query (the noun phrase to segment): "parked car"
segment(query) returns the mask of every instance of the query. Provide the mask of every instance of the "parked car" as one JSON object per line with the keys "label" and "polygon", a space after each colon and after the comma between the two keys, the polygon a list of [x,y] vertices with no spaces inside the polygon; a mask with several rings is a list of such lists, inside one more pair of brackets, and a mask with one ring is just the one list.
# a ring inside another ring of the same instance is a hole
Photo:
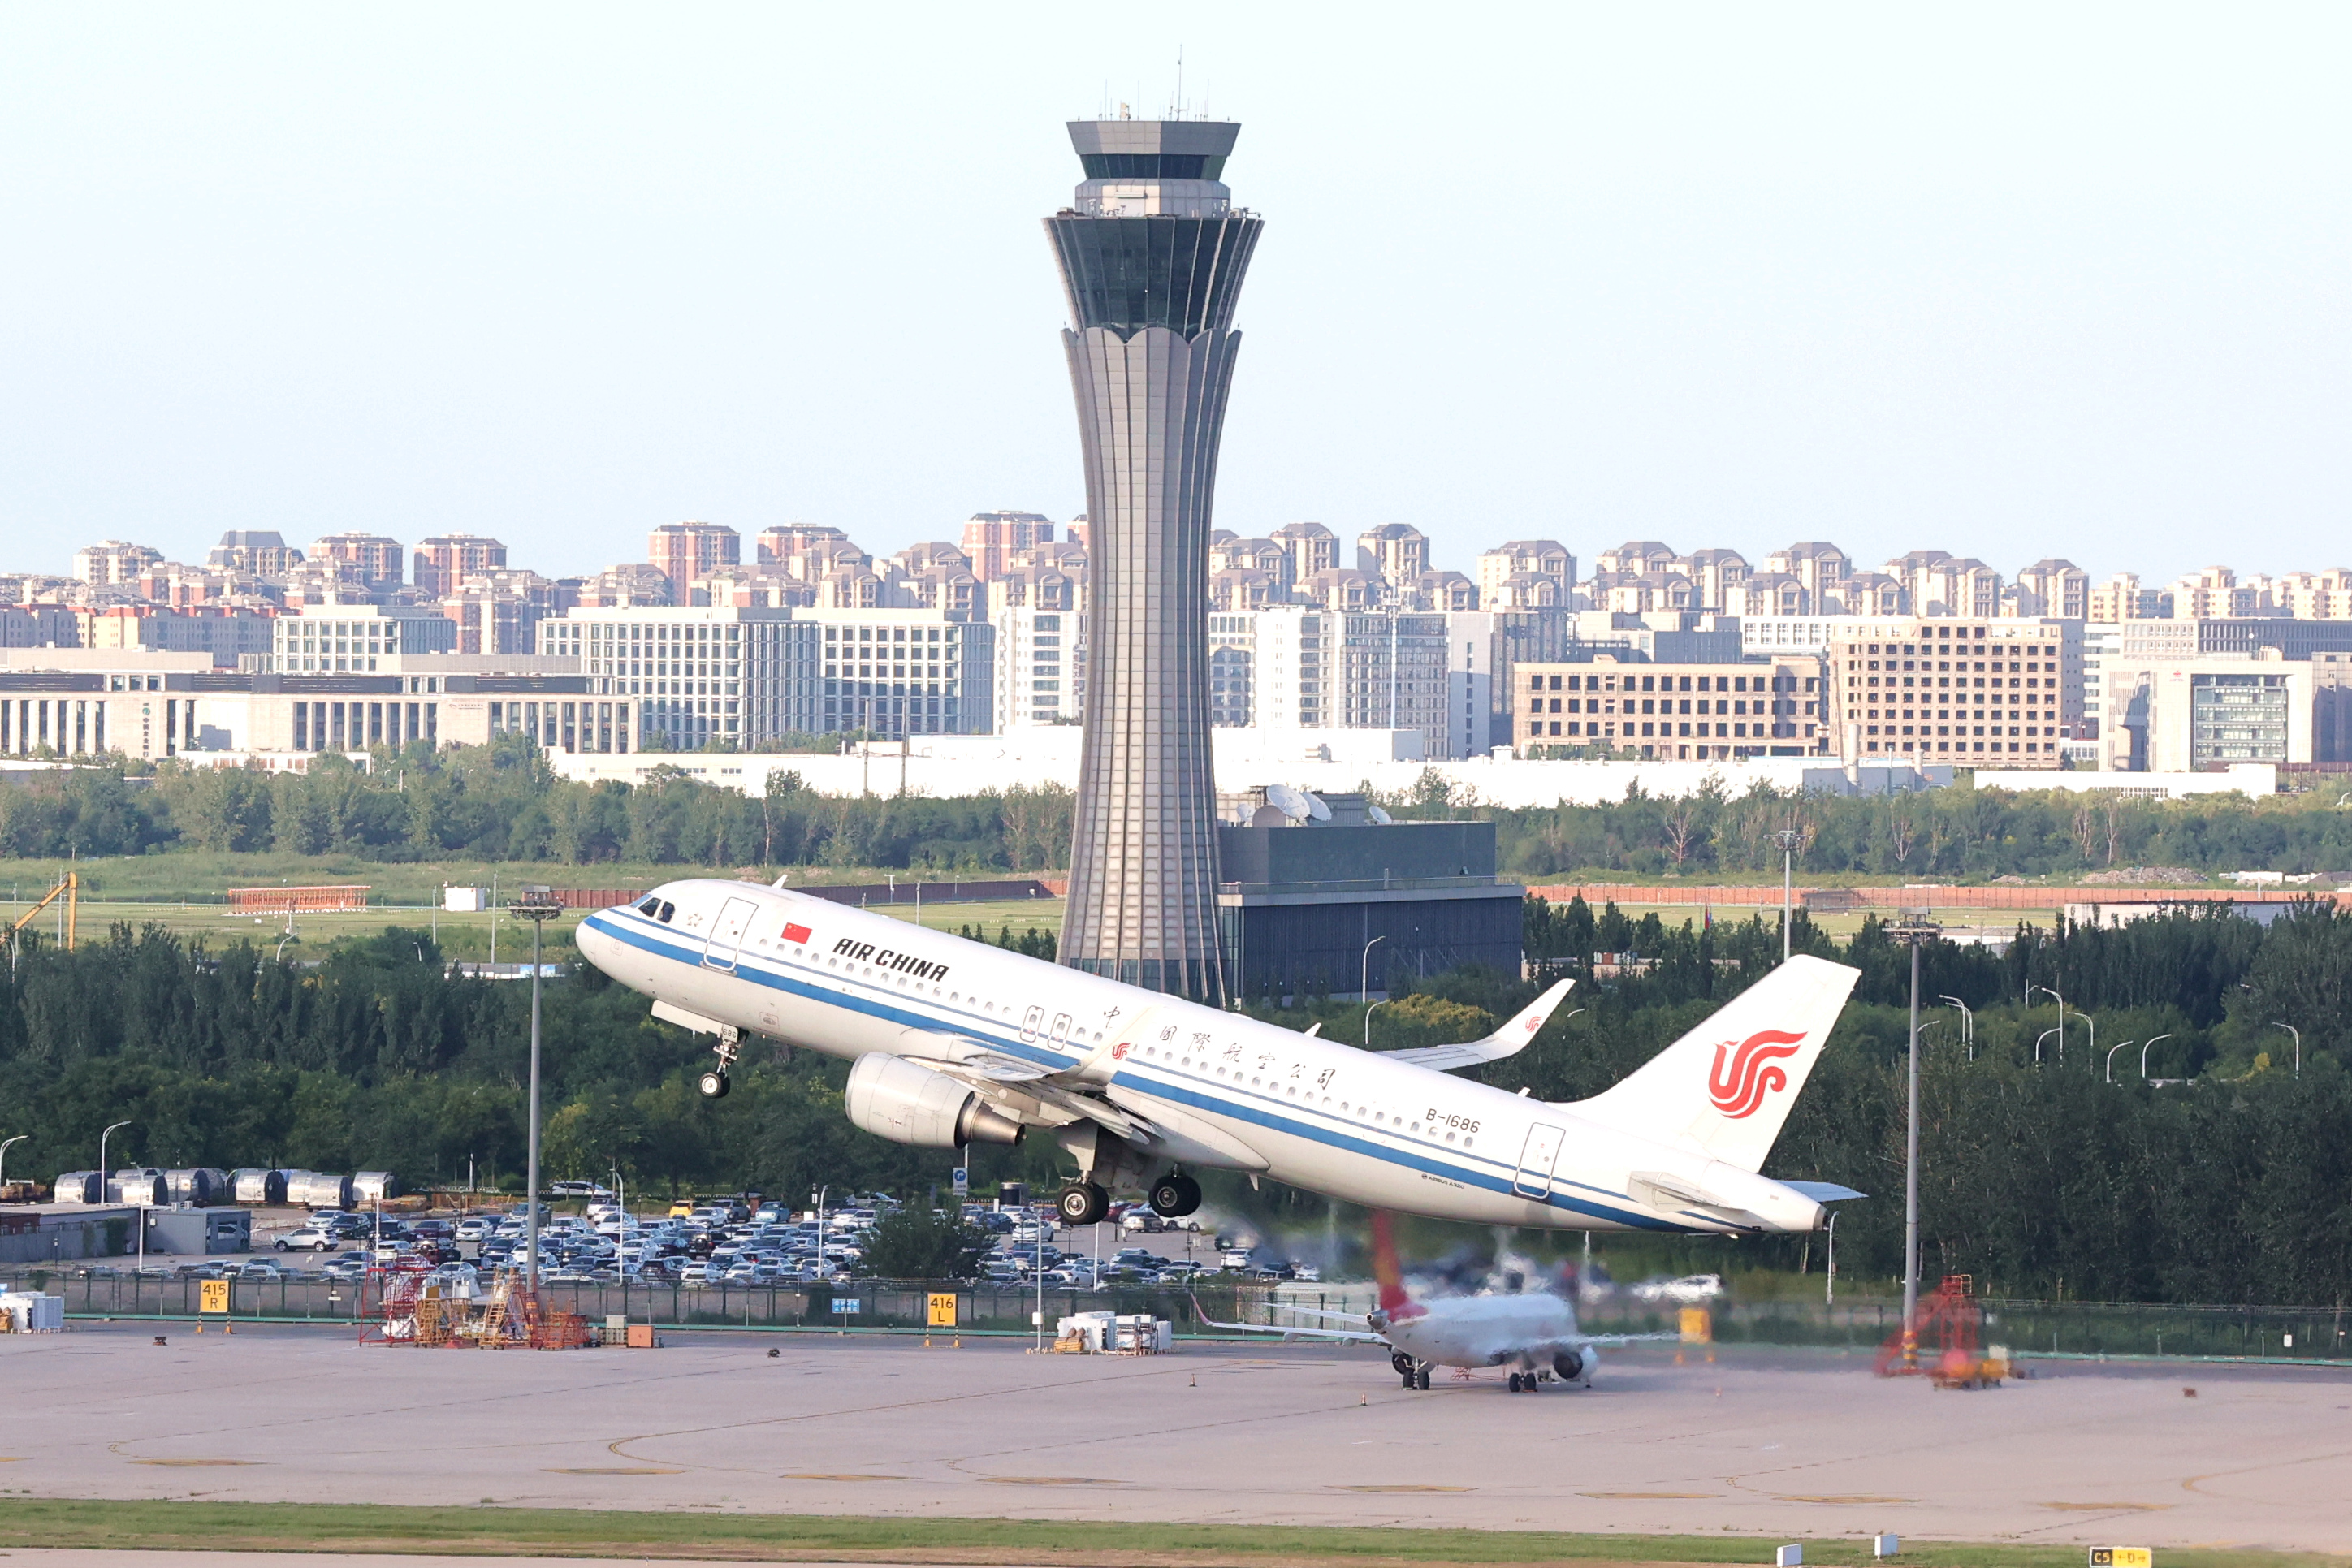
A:
{"label": "parked car", "polygon": [[1648,1281],[1625,1288],[1628,1294],[1640,1301],[1689,1305],[1710,1300],[1725,1293],[1721,1276],[1714,1274],[1698,1274],[1668,1280],[1664,1279]]}
{"label": "parked car", "polygon": [[281,1252],[298,1250],[331,1253],[339,1250],[339,1241],[330,1232],[315,1226],[306,1226],[278,1239],[274,1244],[275,1249]]}

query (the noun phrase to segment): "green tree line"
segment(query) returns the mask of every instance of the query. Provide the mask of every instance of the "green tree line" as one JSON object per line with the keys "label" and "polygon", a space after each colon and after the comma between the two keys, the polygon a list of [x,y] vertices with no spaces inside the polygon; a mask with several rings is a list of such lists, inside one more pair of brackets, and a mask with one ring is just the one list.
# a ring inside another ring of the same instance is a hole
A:
{"label": "green tree line", "polygon": [[[2179,914],[2114,930],[2022,930],[2006,952],[1930,939],[1922,951],[1926,1269],[1974,1273],[1983,1290],[2095,1299],[2329,1304],[2339,1299],[2352,1259],[2352,1099],[2342,1022],[2352,994],[2352,918],[2315,903],[2266,928],[2230,914]],[[28,936],[0,985],[0,1137],[24,1132],[8,1168],[43,1176],[91,1164],[100,1128],[127,1119],[110,1149],[121,1163],[393,1169],[413,1186],[515,1178],[522,1161],[529,988],[453,976],[425,933],[395,929],[302,966],[242,943],[222,949],[119,925],[70,954]],[[546,991],[546,1165],[549,1176],[624,1176],[641,1192],[763,1191],[796,1200],[817,1185],[921,1195],[945,1185],[952,1155],[894,1145],[854,1130],[841,1113],[845,1065],[766,1043],[750,1051],[726,1101],[694,1092],[708,1047],[648,1016],[645,999],[582,967]],[[1488,1082],[1551,1101],[1577,1101],[1614,1082],[1772,968],[1780,937],[1769,921],[1675,926],[1573,904],[1528,910],[1544,957],[1572,970],[1591,952],[1635,953],[1634,972],[1580,989],[1524,1054],[1475,1070]],[[1849,1274],[1899,1272],[1908,954],[1875,923],[1843,944],[1800,919],[1792,945],[1860,967],[1858,988],[1770,1161],[1769,1174],[1842,1182],[1871,1196],[1843,1209],[1839,1257]],[[1379,1049],[1478,1036],[1530,998],[1535,981],[1466,970],[1429,979],[1371,1015]],[[1042,1138],[1016,1150],[974,1150],[975,1179],[1055,1180],[1057,1151]],[[1361,1040],[1360,1008],[1279,1016]],[[1794,1239],[1742,1242],[1758,1262],[1793,1261]],[[2030,985],[2066,995],[2063,1034],[2055,1003]]]}
{"label": "green tree line", "polygon": [[1037,872],[1066,861],[1072,795],[1057,784],[954,798],[825,798],[803,788],[797,773],[772,772],[761,794],[709,785],[673,767],[656,768],[642,785],[560,779],[525,737],[509,736],[486,747],[381,749],[365,769],[328,753],[304,773],[235,768],[98,767],[30,777],[0,791],[0,856],[33,858],[159,853],[184,850],[338,854],[391,862],[457,857],[586,864],[616,862],[667,864],[878,866],[929,871]]}

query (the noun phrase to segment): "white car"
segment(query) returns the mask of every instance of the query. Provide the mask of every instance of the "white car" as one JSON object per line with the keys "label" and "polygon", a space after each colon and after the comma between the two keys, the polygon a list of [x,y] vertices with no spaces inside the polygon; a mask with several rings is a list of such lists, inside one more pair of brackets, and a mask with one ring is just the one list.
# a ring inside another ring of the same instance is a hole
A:
{"label": "white car", "polygon": [[1715,1299],[1724,1293],[1723,1281],[1718,1274],[1698,1274],[1670,1280],[1654,1280],[1626,1287],[1628,1294],[1640,1301],[1690,1305]]}
{"label": "white car", "polygon": [[333,1252],[339,1250],[339,1244],[333,1236],[316,1226],[305,1226],[277,1239],[273,1246],[278,1251],[306,1250],[317,1252]]}

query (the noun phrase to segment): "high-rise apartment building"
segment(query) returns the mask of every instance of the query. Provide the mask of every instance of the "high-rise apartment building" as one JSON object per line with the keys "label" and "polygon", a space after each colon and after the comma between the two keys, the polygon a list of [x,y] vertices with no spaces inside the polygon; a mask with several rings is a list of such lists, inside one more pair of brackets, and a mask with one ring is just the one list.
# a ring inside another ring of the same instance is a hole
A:
{"label": "high-rise apartment building", "polygon": [[310,551],[310,560],[345,562],[356,567],[359,579],[373,589],[400,586],[405,580],[405,551],[400,542],[384,536],[354,532],[326,536],[315,541]]}
{"label": "high-rise apartment building", "polygon": [[1770,756],[1827,755],[1829,747],[1821,660],[1802,655],[1779,655],[1763,662],[1683,664],[1622,661],[1617,655],[1600,653],[1584,660],[1517,664],[1510,676],[1514,738],[1520,756],[1569,752],[1627,753],[1661,759],[1705,760]]}
{"label": "high-rise apartment building", "polygon": [[208,554],[206,564],[257,577],[268,577],[285,573],[304,559],[302,551],[287,546],[281,535],[275,531],[253,530],[231,530],[223,534],[219,542]]}
{"label": "high-rise apartment building", "polygon": [[95,586],[129,583],[163,559],[160,551],[145,546],[110,539],[77,550],[73,559],[73,577]]}
{"label": "high-rise apartment building", "polygon": [[422,539],[414,551],[415,583],[425,598],[437,599],[453,592],[467,578],[508,566],[508,548],[498,539],[467,534],[451,534]]}
{"label": "high-rise apartment building", "polygon": [[690,603],[690,586],[696,580],[740,563],[740,536],[731,528],[702,522],[665,524],[650,531],[647,559],[661,571],[672,585],[673,602],[681,605]]}
{"label": "high-rise apartment building", "polygon": [[1239,340],[1232,318],[1262,221],[1234,207],[1221,176],[1239,128],[1231,122],[1100,120],[1068,125],[1086,175],[1069,207],[1045,221],[1066,290],[1071,324],[1065,333],[1085,457],[1087,505],[1089,670],[1062,962],[1132,984],[1216,1000],[1225,992],[1218,929],[1214,785],[1210,748],[1207,559],[1217,447]]}
{"label": "high-rise apartment building", "polygon": [[1037,545],[1055,542],[1055,524],[1040,514],[1003,510],[976,514],[962,525],[961,548],[969,559],[970,570],[983,581],[992,580],[1013,564],[1011,558]]}

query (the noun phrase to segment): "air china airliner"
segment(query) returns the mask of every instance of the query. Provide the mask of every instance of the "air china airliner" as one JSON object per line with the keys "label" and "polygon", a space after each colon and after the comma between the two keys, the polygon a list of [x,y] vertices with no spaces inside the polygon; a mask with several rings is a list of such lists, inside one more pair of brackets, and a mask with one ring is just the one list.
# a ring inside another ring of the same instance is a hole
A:
{"label": "air china airliner", "polygon": [[1191,1213],[1202,1198],[1193,1170],[1227,1168],[1370,1207],[1449,1219],[1552,1228],[1755,1233],[1814,1229],[1845,1188],[1772,1180],[1758,1174],[1859,973],[1808,956],[1792,958],[1619,1084],[1581,1103],[1549,1104],[1448,1073],[1524,1050],[1569,990],[1563,980],[1483,1041],[1370,1052],[772,886],[688,879],[583,920],[575,936],[583,956],[617,981],[651,998],[654,1017],[716,1038],[717,1067],[701,1078],[704,1094],[723,1095],[745,1035],[758,1034],[851,1061],[845,1110],[856,1126],[902,1144],[943,1149],[1051,1135],[1077,1167],[1056,1203],[1066,1224],[1099,1221],[1114,1190],[1142,1191],[1160,1215]]}

